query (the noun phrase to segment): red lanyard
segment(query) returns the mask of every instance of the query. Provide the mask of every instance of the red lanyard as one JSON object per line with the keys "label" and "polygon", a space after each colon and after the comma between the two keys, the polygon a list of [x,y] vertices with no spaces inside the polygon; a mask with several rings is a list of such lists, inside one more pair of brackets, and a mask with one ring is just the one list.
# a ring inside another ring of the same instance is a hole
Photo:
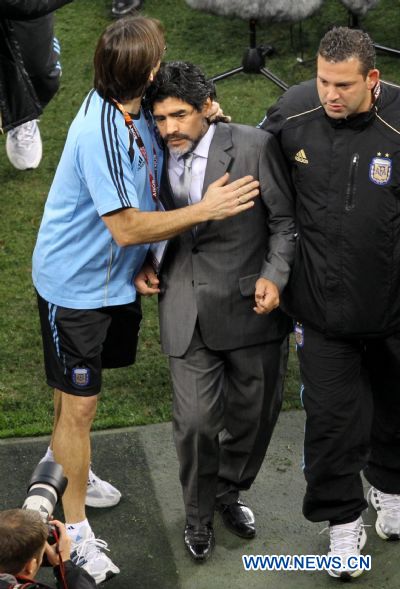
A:
{"label": "red lanyard", "polygon": [[149,181],[153,200],[158,208],[159,199],[158,198],[157,171],[157,165],[158,163],[156,151],[153,143],[152,142],[153,158],[153,165],[155,177],[154,176],[150,166],[147,152],[143,141],[138,130],[134,124],[131,116],[117,100],[112,99],[114,103],[123,116],[130,135],[136,143],[139,150],[145,161],[148,173]]}
{"label": "red lanyard", "polygon": [[372,91],[373,97],[373,103],[375,103],[379,97],[380,96],[381,88],[380,81],[378,81]]}

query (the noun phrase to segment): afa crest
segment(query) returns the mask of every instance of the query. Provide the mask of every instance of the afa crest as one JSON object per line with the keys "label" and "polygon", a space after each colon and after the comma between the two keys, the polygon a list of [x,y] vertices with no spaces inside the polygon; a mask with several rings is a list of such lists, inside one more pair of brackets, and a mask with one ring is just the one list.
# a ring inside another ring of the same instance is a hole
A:
{"label": "afa crest", "polygon": [[304,345],[304,327],[299,323],[297,321],[294,327],[294,331],[296,346],[302,348]]}
{"label": "afa crest", "polygon": [[90,383],[90,369],[86,367],[74,367],[72,370],[72,381],[74,385],[81,387],[85,387],[89,385]]}
{"label": "afa crest", "polygon": [[369,176],[371,181],[378,185],[385,185],[389,183],[391,177],[392,171],[392,160],[386,157],[374,157],[370,164],[369,172]]}

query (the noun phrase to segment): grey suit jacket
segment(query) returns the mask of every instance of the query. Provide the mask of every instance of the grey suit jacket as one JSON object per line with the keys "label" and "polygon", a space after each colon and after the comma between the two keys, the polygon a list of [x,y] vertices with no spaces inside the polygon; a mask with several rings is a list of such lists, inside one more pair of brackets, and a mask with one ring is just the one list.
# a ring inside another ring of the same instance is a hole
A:
{"label": "grey suit jacket", "polygon": [[[252,209],[223,221],[210,221],[198,226],[195,233],[188,231],[170,240],[160,272],[161,293],[159,297],[160,330],[162,350],[170,356],[183,356],[189,346],[197,318],[205,345],[214,350],[229,350],[280,339],[288,333],[292,322],[277,308],[268,315],[257,315],[253,310],[256,279],[262,276],[275,282],[281,291],[286,285],[294,252],[293,194],[288,171],[276,139],[262,130],[240,125],[218,123],[210,148],[203,187],[203,195],[210,184],[229,170],[230,182],[249,173],[259,180],[261,196],[256,198]],[[165,165],[161,190],[161,199],[166,210],[175,208]]]}

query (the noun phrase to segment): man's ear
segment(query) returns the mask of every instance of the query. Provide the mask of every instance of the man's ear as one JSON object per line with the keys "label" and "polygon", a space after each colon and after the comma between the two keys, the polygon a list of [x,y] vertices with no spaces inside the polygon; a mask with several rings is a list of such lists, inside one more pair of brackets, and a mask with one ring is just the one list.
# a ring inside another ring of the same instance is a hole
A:
{"label": "man's ear", "polygon": [[31,579],[34,579],[42,563],[45,550],[45,546],[44,545],[42,549],[36,555],[26,562],[23,568],[19,573],[21,576],[25,576]]}
{"label": "man's ear", "polygon": [[212,114],[212,101],[210,97],[208,97],[203,105],[202,112],[206,119],[207,118]]}
{"label": "man's ear", "polygon": [[375,86],[379,80],[379,77],[380,73],[378,69],[373,69],[368,72],[367,77],[367,85],[369,90],[372,90]]}
{"label": "man's ear", "polygon": [[38,561],[37,557],[32,558],[26,562],[22,570],[18,573],[19,575],[24,576],[28,578],[34,578],[40,566],[40,564]]}

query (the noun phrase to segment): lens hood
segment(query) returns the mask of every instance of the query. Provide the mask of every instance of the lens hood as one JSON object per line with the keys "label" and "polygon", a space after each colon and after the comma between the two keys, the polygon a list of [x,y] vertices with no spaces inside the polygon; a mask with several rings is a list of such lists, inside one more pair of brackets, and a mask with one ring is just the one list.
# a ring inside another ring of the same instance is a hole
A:
{"label": "lens hood", "polygon": [[33,485],[42,484],[50,485],[57,492],[57,500],[60,500],[67,486],[67,479],[64,475],[62,466],[56,462],[50,461],[45,461],[38,464],[31,476],[28,486],[28,492]]}

